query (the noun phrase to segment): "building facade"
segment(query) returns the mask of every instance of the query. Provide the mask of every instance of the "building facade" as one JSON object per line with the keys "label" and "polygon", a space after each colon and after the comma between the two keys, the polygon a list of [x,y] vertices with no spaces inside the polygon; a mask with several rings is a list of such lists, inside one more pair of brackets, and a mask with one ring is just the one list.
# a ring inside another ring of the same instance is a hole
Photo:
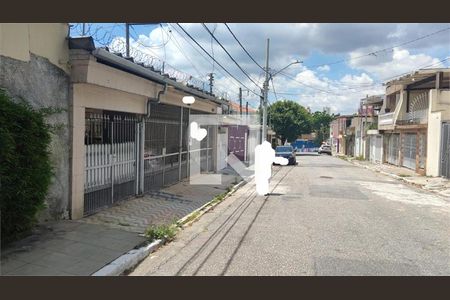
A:
{"label": "building facade", "polygon": [[[55,175],[46,200],[47,207],[41,220],[54,219],[78,219],[130,197],[146,193],[177,182],[198,172],[216,172],[218,159],[217,147],[218,125],[201,125],[209,134],[195,147],[190,144],[189,122],[198,116],[221,114],[226,102],[189,81],[183,82],[161,71],[106,48],[96,48],[91,37],[70,37],[68,24],[56,24],[0,24],[0,86],[15,99],[23,99],[36,108],[48,107],[60,109],[59,113],[49,117],[47,121],[62,128],[52,138],[50,149]],[[190,105],[184,104],[182,100],[184,96],[194,96],[196,101]],[[192,168],[187,161],[193,161]]]}
{"label": "building facade", "polygon": [[424,69],[388,82],[386,89],[386,96],[379,116],[378,129],[383,136],[383,162],[411,169],[420,174],[431,176],[442,176],[449,177],[450,171],[449,155],[450,144],[448,134],[450,119],[450,94],[449,85],[450,69]]}

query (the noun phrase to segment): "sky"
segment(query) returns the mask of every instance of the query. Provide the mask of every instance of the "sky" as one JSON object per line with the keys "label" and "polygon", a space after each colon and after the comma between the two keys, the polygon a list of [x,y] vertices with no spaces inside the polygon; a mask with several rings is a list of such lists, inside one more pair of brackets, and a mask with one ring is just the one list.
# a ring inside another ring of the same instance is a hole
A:
{"label": "sky", "polygon": [[[294,64],[272,77],[269,87],[269,103],[285,99],[292,100],[314,111],[322,111],[324,107],[329,107],[332,113],[351,114],[357,111],[360,100],[368,95],[384,94],[383,82],[424,67],[435,68],[450,67],[450,23],[430,24],[409,24],[395,23],[381,24],[355,23],[351,24],[339,23],[308,23],[304,24],[290,23],[228,23],[231,33],[224,23],[204,23],[238,64],[239,68],[207,31],[201,23],[179,23],[201,46],[238,80],[234,79],[216,63],[188,37],[176,23],[154,23],[150,24],[133,25],[130,30],[130,42],[136,56],[154,63],[163,61],[174,70],[178,70],[177,76],[192,76],[207,84],[209,73],[214,73],[215,94],[238,102],[239,86],[243,89],[243,103],[248,102],[250,106],[257,108],[259,104],[259,96],[264,80],[264,72],[259,66],[265,66],[266,54],[266,40],[270,38],[269,57],[269,70],[273,74],[298,59],[301,63]],[[125,23],[85,23],[85,34],[93,36],[97,47],[108,46],[113,49],[122,48],[125,38]],[[71,32],[72,36],[81,35],[81,23],[74,23]],[[253,61],[234,38],[232,32],[248,52],[258,64]]]}

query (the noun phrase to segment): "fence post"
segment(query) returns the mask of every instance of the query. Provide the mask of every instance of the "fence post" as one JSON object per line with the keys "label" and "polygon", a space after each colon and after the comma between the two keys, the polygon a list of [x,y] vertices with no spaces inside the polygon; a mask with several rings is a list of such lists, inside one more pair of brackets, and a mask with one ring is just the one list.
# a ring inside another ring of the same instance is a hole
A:
{"label": "fence post", "polygon": [[144,161],[145,141],[145,117],[143,117],[141,122],[140,123],[140,129],[139,150],[140,148],[138,160],[139,162],[139,194],[142,194],[141,195],[145,192],[144,181],[145,172],[144,171],[145,166]]}

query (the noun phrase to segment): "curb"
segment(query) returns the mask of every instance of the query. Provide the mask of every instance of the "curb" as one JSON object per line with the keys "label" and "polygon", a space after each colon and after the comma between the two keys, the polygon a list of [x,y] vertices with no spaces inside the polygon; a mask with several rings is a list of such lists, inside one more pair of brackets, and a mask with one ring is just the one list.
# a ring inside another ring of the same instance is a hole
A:
{"label": "curb", "polygon": [[157,250],[164,242],[163,240],[156,240],[151,243],[143,247],[136,249],[131,250],[125,254],[119,257],[115,260],[94,273],[90,276],[118,276],[122,274],[122,273],[136,265],[151,253]]}
{"label": "curb", "polygon": [[[209,211],[225,200],[227,198],[233,194],[241,187],[248,183],[246,182],[248,181],[243,180],[242,181],[233,186],[230,191],[226,194],[222,200],[217,202],[218,203],[211,203],[216,200],[214,199],[213,199],[205,204],[199,208],[193,211],[179,220],[178,219],[177,224],[181,224],[181,228],[185,228],[191,225],[198,220],[201,216]],[[185,223],[184,222],[188,219],[195,214],[199,214],[191,220]],[[249,177],[252,179],[255,176],[253,175]]]}
{"label": "curb", "polygon": [[[118,276],[122,274],[126,271],[132,269],[148,256],[148,255],[161,247],[166,242],[162,239],[153,241],[149,244],[139,248],[131,250],[116,259],[91,275],[92,276]],[[204,214],[219,204],[225,199],[230,196],[248,181],[242,180],[242,181],[233,186],[230,191],[226,194],[222,200],[216,203],[211,203],[215,200],[213,199],[202,206],[177,221],[177,224],[181,224],[181,229],[191,225],[196,221]],[[198,214],[195,218],[184,224],[182,223],[194,214]],[[249,177],[253,179],[253,176]]]}
{"label": "curb", "polygon": [[440,195],[443,195],[438,191],[423,188],[424,185],[419,184],[415,183],[408,179],[394,174],[379,170],[373,169],[368,166],[363,165],[352,161],[353,160],[346,160],[349,162],[353,164],[354,165],[365,168],[366,169],[377,172],[381,174],[389,176],[395,179],[400,180],[412,186],[414,186],[427,191]]}

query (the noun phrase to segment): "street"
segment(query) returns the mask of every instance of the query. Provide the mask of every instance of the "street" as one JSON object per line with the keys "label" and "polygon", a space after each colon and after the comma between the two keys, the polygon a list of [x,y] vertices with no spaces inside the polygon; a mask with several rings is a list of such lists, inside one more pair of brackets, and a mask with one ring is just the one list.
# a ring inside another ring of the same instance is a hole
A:
{"label": "street", "polygon": [[174,241],[164,246],[145,259],[130,275],[450,275],[450,200],[405,184],[389,177],[351,164],[338,158],[325,155],[297,155],[298,166],[274,166],[270,187],[271,193],[267,196],[257,196],[253,182],[248,183],[192,225],[179,233]]}

